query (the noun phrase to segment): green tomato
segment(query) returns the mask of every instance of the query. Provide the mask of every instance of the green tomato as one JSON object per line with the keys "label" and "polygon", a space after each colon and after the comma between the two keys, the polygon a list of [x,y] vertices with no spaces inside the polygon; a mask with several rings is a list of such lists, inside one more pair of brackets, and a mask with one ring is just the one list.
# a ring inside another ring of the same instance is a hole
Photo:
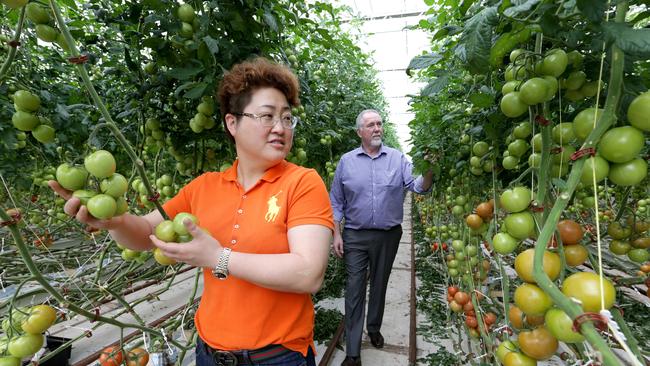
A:
{"label": "green tomato", "polygon": [[173,221],[169,220],[165,220],[156,226],[155,231],[155,236],[160,240],[166,242],[176,242],[177,238],[177,235],[174,229],[174,225]]}
{"label": "green tomato", "polygon": [[648,168],[648,164],[643,158],[637,158],[627,162],[610,165],[610,169],[608,177],[613,183],[622,186],[632,186],[641,182],[647,176]]}
{"label": "green tomato", "polygon": [[112,154],[105,150],[99,150],[85,157],[84,163],[86,170],[95,177],[100,179],[109,177],[115,173],[116,167],[116,162]]}
{"label": "green tomato", "polygon": [[87,205],[88,200],[92,197],[98,194],[97,193],[97,192],[91,190],[79,189],[80,190],[75,190],[73,193],[73,197],[76,197],[80,199],[82,205]]}
{"label": "green tomato", "polygon": [[553,127],[552,132],[552,137],[554,142],[561,145],[567,144],[573,141],[575,137],[573,130],[573,123],[569,122],[565,122],[557,125]]}
{"label": "green tomato", "polygon": [[552,162],[556,164],[564,163],[568,163],[571,159],[571,155],[575,153],[576,151],[575,147],[571,145],[565,145],[560,147],[561,151],[557,153],[552,155]]}
{"label": "green tomato", "polygon": [[529,136],[532,132],[532,126],[530,122],[526,121],[522,122],[514,128],[513,132],[513,136],[517,139],[524,139]]}
{"label": "green tomato", "polygon": [[35,2],[31,2],[26,5],[25,14],[34,24],[47,24],[51,19],[48,9]]}
{"label": "green tomato", "polygon": [[181,29],[179,33],[181,37],[186,38],[192,38],[193,36],[194,31],[192,26],[193,25],[187,22],[182,22]]}
{"label": "green tomato", "polygon": [[562,291],[566,297],[577,299],[583,310],[587,312],[599,312],[601,309],[601,296],[604,300],[604,308],[608,309],[612,307],[615,301],[616,291],[612,283],[606,278],[602,278],[602,287],[603,291],[601,291],[601,281],[599,275],[591,272],[577,272],[567,277],[562,284]]}
{"label": "green tomato", "polygon": [[568,90],[577,90],[581,88],[585,82],[586,80],[586,74],[582,71],[573,71],[575,72],[571,72],[567,78],[564,83],[564,87]]}
{"label": "green tomato", "polygon": [[546,75],[547,76],[543,76],[543,78],[547,83],[547,92],[546,97],[544,101],[548,101],[552,100],[555,96],[557,92],[559,87],[558,82],[556,78],[552,76]]}
{"label": "green tomato", "polygon": [[564,311],[558,308],[550,308],[545,315],[545,325],[552,335],[560,341],[567,343],[582,343],[585,339],[580,333],[573,331],[573,321]]}
{"label": "green tomato", "polygon": [[529,147],[528,143],[525,140],[521,139],[516,139],[508,145],[508,149],[507,149],[510,155],[508,156],[513,156],[518,158],[522,157]]}
{"label": "green tomato", "polygon": [[213,103],[204,101],[200,103],[197,107],[197,111],[207,116],[213,115],[214,111],[214,105]]}
{"label": "green tomato", "polygon": [[10,340],[8,348],[9,354],[13,356],[21,359],[25,357],[30,356],[34,354],[43,347],[44,340],[44,336],[41,334],[25,334]]}
{"label": "green tomato", "polygon": [[628,162],[636,157],[644,146],[645,144],[645,139],[641,131],[631,126],[611,128],[603,135],[598,146],[598,150],[602,157],[611,162],[620,163]]}
{"label": "green tomato", "polygon": [[618,255],[624,255],[628,253],[632,248],[631,244],[627,241],[619,240],[615,239],[610,242],[609,247],[610,251],[615,254]]}
{"label": "green tomato", "polygon": [[514,91],[510,93],[503,96],[500,103],[501,112],[508,117],[513,118],[519,117],[528,111],[528,105],[521,100],[520,96],[520,92]]}
{"label": "green tomato", "polygon": [[529,166],[535,169],[538,169],[541,165],[541,154],[537,153],[533,153],[529,155],[528,162]]}
{"label": "green tomato", "polygon": [[8,356],[0,356],[0,366],[21,366],[22,364],[21,359],[16,357]]}
{"label": "green tomato", "polygon": [[647,132],[650,131],[650,92],[647,92],[636,97],[630,104],[627,111],[627,117],[631,125],[639,129]]}
{"label": "green tomato", "polygon": [[587,159],[584,165],[580,180],[585,186],[589,186],[593,184],[594,174],[595,173],[596,184],[601,181],[608,176],[610,168],[609,163],[599,155],[597,155]]}
{"label": "green tomato", "polygon": [[37,111],[40,107],[41,102],[38,96],[26,90],[19,90],[14,93],[14,104],[17,109],[24,112],[33,112]]}
{"label": "green tomato", "polygon": [[75,191],[81,189],[85,186],[88,177],[88,173],[83,167],[79,167],[71,166],[67,163],[63,163],[57,167],[55,175],[58,183],[64,188],[71,191]]}
{"label": "green tomato", "polygon": [[514,213],[522,211],[526,209],[529,205],[532,199],[532,192],[526,187],[522,186],[518,186],[511,189],[506,190],[501,194],[499,203],[503,209],[510,213]]}
{"label": "green tomato", "polygon": [[628,258],[632,261],[639,263],[643,263],[649,260],[650,260],[650,252],[647,250],[643,248],[634,248],[636,249],[632,249],[627,252]]}
{"label": "green tomato", "polygon": [[134,250],[126,248],[122,250],[121,257],[122,257],[124,261],[131,261],[135,260],[140,257],[141,252]]}
{"label": "green tomato", "polygon": [[115,200],[112,196],[104,194],[97,194],[89,199],[87,205],[86,205],[90,214],[94,217],[98,219],[108,219],[112,218],[115,214],[117,210],[117,204]]}
{"label": "green tomato", "polygon": [[546,57],[542,60],[541,70],[542,74],[552,76],[556,78],[563,74],[566,68],[568,63],[568,59],[567,55],[564,50],[558,49],[553,49],[548,52]]}
{"label": "green tomato", "polygon": [[503,85],[501,90],[503,95],[505,95],[516,90],[516,89],[521,83],[522,82],[517,80],[513,80],[507,82]]}
{"label": "green tomato", "polygon": [[179,19],[183,22],[190,23],[194,20],[195,16],[195,12],[193,8],[190,4],[184,4],[178,7],[178,15]]}
{"label": "green tomato", "polygon": [[36,305],[31,308],[27,319],[23,321],[21,326],[23,330],[27,333],[32,334],[40,334],[42,333],[55,323],[57,316],[55,309],[47,305]]}
{"label": "green tomato", "polygon": [[39,118],[30,113],[19,110],[13,114],[12,119],[12,123],[14,127],[21,131],[31,131],[37,127],[40,123]]}
{"label": "green tomato", "polygon": [[128,188],[128,180],[122,175],[118,173],[114,173],[114,174],[107,178],[103,179],[100,183],[100,189],[102,193],[109,195],[115,198],[121,197],[127,192]]}
{"label": "green tomato", "polygon": [[190,213],[183,212],[178,214],[174,217],[173,224],[173,228],[177,235],[188,235],[189,233],[186,228],[184,224],[185,219],[189,219],[197,225],[199,225],[198,218]]}
{"label": "green tomato", "polygon": [[518,240],[507,233],[496,233],[493,238],[493,246],[495,251],[500,254],[504,255],[512,253],[517,247],[519,243]]}
{"label": "green tomato", "polygon": [[519,159],[517,157],[511,156],[506,156],[502,161],[502,165],[504,169],[508,170],[512,170],[517,168],[519,163]]}
{"label": "green tomato", "polygon": [[576,115],[573,122],[573,131],[576,138],[580,141],[584,141],[588,137],[597,121],[601,116],[604,110],[602,109],[591,108],[587,108]]}
{"label": "green tomato", "polygon": [[547,99],[548,95],[548,84],[544,78],[534,77],[524,82],[520,88],[520,97],[521,101],[528,105],[535,105],[543,102]]}
{"label": "green tomato", "polygon": [[553,305],[553,302],[549,295],[537,286],[529,283],[524,283],[515,289],[514,300],[516,306],[527,315],[539,316],[544,315],[547,310]]}
{"label": "green tomato", "polygon": [[478,141],[474,145],[473,144],[472,151],[475,156],[481,157],[488,153],[489,149],[489,146],[487,142],[483,141]]}
{"label": "green tomato", "polygon": [[581,94],[585,97],[591,97],[595,96],[598,92],[598,91],[601,87],[603,83],[598,80],[594,81],[586,82],[579,90]]}
{"label": "green tomato", "polygon": [[35,139],[40,142],[44,144],[53,142],[55,137],[55,129],[49,125],[41,124],[32,130],[32,134]]}
{"label": "green tomato", "polygon": [[540,153],[541,153],[542,147],[542,134],[540,133],[538,133],[533,136],[532,141],[533,152]]}
{"label": "green tomato", "polygon": [[502,365],[505,361],[505,359],[506,355],[512,352],[516,352],[518,350],[513,342],[509,340],[504,340],[506,341],[501,342],[497,348],[496,353],[496,355],[499,361],[500,361]]}
{"label": "green tomato", "polygon": [[527,211],[512,213],[507,216],[504,221],[506,230],[512,237],[522,240],[532,236],[535,232],[535,222],[531,213]]}
{"label": "green tomato", "polygon": [[122,196],[123,197],[118,197],[116,200],[116,211],[114,215],[115,216],[119,216],[127,212],[129,208],[126,199]]}
{"label": "green tomato", "polygon": [[46,24],[38,24],[35,28],[37,37],[41,40],[45,42],[51,43],[56,41],[59,33],[56,29]]}

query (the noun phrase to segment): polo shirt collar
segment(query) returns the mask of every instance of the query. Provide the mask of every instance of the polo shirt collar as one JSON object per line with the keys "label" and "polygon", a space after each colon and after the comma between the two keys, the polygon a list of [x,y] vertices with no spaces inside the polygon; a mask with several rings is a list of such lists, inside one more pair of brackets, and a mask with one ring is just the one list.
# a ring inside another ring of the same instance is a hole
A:
{"label": "polo shirt collar", "polygon": [[[284,159],[283,161],[268,169],[264,174],[261,179],[268,182],[272,182],[278,179],[282,174],[285,170],[288,164]],[[228,181],[237,181],[237,169],[239,160],[235,158],[233,165],[223,173],[223,178]]]}

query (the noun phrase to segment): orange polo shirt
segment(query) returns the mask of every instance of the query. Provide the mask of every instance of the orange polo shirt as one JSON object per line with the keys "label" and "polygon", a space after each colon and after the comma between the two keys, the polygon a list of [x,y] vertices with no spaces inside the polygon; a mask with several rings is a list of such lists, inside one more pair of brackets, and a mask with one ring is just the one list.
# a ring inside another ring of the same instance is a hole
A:
{"label": "orange polo shirt", "polygon": [[[234,165],[223,173],[212,172],[201,175],[182,188],[176,196],[164,204],[164,209],[172,219],[179,212],[190,212],[198,218],[200,226],[207,229],[222,245],[236,252],[268,254],[289,252],[287,230],[298,225],[313,224],[322,225],[333,229],[332,211],[326,187],[315,170],[301,167],[284,161],[266,171],[264,175],[252,188],[245,192],[237,180],[237,160]],[[210,268],[204,268],[204,290],[195,319],[196,326],[201,338],[213,348],[227,350],[256,349],[272,344],[279,344],[306,355],[308,347],[313,343],[314,311],[310,294],[298,294],[267,289],[232,276],[220,281],[212,275]]]}

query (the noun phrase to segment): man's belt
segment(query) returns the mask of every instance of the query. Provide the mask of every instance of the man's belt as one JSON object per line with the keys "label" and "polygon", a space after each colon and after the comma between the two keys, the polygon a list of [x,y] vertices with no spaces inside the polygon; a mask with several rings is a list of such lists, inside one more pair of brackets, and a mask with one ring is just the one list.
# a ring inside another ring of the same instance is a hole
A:
{"label": "man's belt", "polygon": [[250,362],[258,363],[278,357],[295,351],[293,351],[279,344],[274,344],[266,346],[262,348],[247,351],[248,356],[247,358],[244,351],[228,351],[215,349],[211,347],[203,341],[199,340],[204,346],[207,353],[211,355],[214,361],[216,366],[233,366],[250,364]]}

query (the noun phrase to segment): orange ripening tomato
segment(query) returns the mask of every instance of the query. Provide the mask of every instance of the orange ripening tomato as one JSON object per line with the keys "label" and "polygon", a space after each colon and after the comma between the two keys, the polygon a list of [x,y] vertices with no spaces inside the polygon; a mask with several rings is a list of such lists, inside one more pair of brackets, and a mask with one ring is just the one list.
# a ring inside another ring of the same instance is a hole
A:
{"label": "orange ripening tomato", "polygon": [[107,347],[102,350],[99,358],[99,362],[101,366],[121,366],[123,359],[123,354],[122,350],[118,347]]}
{"label": "orange ripening tomato", "polygon": [[563,220],[557,223],[557,227],[560,234],[560,238],[564,245],[574,245],[578,243],[582,239],[584,235],[584,231],[580,224],[572,220]]}

